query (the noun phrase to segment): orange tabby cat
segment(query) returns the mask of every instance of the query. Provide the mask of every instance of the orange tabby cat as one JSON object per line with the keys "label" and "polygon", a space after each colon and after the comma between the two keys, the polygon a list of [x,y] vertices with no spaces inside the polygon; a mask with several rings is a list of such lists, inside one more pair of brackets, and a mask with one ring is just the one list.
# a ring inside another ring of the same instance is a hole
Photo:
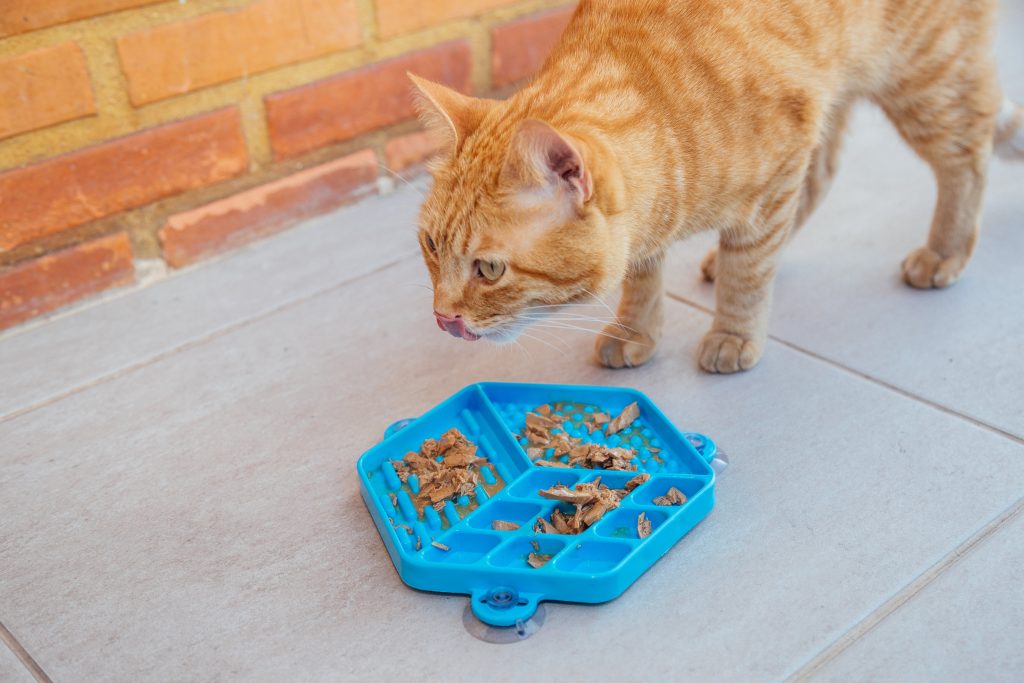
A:
{"label": "orange tabby cat", "polygon": [[707,278],[716,280],[716,314],[697,354],[706,371],[728,373],[752,367],[760,358],[766,337],[773,280],[780,249],[822,198],[832,177],[851,103],[863,97],[881,106],[910,146],[931,165],[938,182],[938,201],[926,245],[912,251],[901,264],[905,280],[915,288],[946,287],[958,279],[975,246],[987,166],[994,140],[1008,156],[1024,157],[1024,109],[1002,102],[990,52],[995,0],[582,0],[558,45],[533,81],[505,102],[471,98],[413,76],[429,126],[445,136],[444,153],[432,168],[434,183],[421,211],[420,242],[434,286],[434,311],[439,327],[465,339],[510,340],[541,314],[624,286],[617,321],[597,343],[597,359],[608,367],[636,366],[651,357],[662,330],[662,261],[669,243],[703,230],[718,230],[719,246],[701,266]]}

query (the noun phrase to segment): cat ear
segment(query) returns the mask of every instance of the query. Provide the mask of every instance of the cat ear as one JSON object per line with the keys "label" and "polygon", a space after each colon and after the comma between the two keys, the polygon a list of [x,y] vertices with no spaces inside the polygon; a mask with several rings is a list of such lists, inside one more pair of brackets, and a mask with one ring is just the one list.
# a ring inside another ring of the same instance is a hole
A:
{"label": "cat ear", "polygon": [[541,189],[557,197],[571,198],[578,210],[591,198],[593,190],[592,176],[588,171],[578,143],[557,131],[545,122],[529,119],[521,123],[514,137],[512,152],[507,159],[504,174],[510,180],[535,189]]}
{"label": "cat ear", "polygon": [[454,150],[470,134],[475,130],[494,104],[491,100],[469,97],[447,87],[408,73],[409,77],[417,91],[417,109],[426,128],[433,134],[443,149]]}

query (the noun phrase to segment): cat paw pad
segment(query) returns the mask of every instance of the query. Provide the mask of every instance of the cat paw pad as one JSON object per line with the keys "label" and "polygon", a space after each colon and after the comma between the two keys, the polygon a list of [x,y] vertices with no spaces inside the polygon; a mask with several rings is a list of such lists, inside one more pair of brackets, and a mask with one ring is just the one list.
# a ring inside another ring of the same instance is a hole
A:
{"label": "cat paw pad", "polygon": [[927,247],[921,247],[911,251],[901,264],[902,275],[906,283],[915,288],[923,289],[948,287],[959,278],[967,262],[966,258],[959,256],[945,258],[936,252]]}
{"label": "cat paw pad", "polygon": [[752,340],[745,339],[739,336],[723,332],[712,331],[705,334],[699,346],[698,357],[700,366],[707,372],[727,374],[749,369],[757,363],[762,353],[762,349],[760,344]]}
{"label": "cat paw pad", "polygon": [[647,362],[654,354],[657,342],[648,335],[626,331],[615,325],[606,326],[601,334],[597,339],[595,349],[597,362],[608,368],[616,369],[637,367]]}

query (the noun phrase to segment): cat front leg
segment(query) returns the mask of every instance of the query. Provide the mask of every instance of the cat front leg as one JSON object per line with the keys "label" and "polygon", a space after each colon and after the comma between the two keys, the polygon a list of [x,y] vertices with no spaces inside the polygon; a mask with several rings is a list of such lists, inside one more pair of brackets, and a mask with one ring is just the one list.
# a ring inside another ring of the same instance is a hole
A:
{"label": "cat front leg", "polygon": [[698,362],[705,371],[713,373],[732,373],[752,368],[760,359],[767,336],[774,278],[779,255],[793,229],[798,203],[794,198],[797,192],[783,192],[783,202],[771,202],[773,209],[764,219],[765,230],[755,232],[751,231],[738,235],[731,231],[724,231],[720,239],[715,268],[716,311],[712,327],[704,336],[698,348]]}
{"label": "cat front leg", "polygon": [[663,254],[631,267],[623,283],[623,290],[617,313],[617,322],[606,326],[596,340],[596,356],[599,363],[610,368],[636,367],[648,361],[653,355],[662,332],[663,322]]}

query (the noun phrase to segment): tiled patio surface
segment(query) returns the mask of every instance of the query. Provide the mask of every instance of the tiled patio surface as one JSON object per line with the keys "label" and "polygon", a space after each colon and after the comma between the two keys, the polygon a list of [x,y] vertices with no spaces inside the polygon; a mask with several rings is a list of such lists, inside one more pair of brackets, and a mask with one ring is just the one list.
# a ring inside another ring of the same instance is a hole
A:
{"label": "tiled patio surface", "polygon": [[[701,240],[680,244],[673,255],[666,341],[654,363],[638,370],[611,372],[592,365],[590,336],[566,332],[564,353],[527,341],[525,351],[460,342],[436,331],[412,232],[419,195],[410,187],[333,214],[209,264],[0,337],[0,619],[54,680],[492,680],[577,680],[584,671],[607,680],[1019,680],[1024,673],[1024,279],[1024,165],[993,164],[981,245],[963,281],[947,292],[914,292],[897,281],[898,262],[925,235],[934,191],[930,175],[875,112],[859,112],[834,192],[788,251],[777,287],[772,341],[760,366],[740,376],[709,376],[698,371],[692,354],[709,320],[710,287],[698,281]],[[681,426],[712,434],[729,456],[713,513],[619,599],[603,606],[550,605],[541,635],[515,645],[495,646],[472,639],[460,625],[465,598],[415,592],[401,584],[358,493],[353,464],[391,420],[420,413],[466,384],[482,379],[632,385],[646,392]],[[1024,100],[1024,10],[1012,2],[1005,8],[1000,57],[1006,90]],[[13,655],[0,644],[0,680],[30,680]]]}

